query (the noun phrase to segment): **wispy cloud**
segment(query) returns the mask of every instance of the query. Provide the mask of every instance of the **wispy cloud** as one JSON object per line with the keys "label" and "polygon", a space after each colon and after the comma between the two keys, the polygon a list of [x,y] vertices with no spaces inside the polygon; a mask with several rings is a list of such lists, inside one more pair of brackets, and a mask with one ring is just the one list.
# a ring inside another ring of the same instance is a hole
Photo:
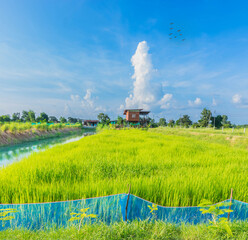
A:
{"label": "wispy cloud", "polygon": [[236,104],[238,104],[242,102],[242,96],[240,94],[236,94],[232,96],[232,102]]}
{"label": "wispy cloud", "polygon": [[198,97],[193,101],[189,100],[188,102],[189,106],[193,107],[200,106],[202,104],[202,100]]}

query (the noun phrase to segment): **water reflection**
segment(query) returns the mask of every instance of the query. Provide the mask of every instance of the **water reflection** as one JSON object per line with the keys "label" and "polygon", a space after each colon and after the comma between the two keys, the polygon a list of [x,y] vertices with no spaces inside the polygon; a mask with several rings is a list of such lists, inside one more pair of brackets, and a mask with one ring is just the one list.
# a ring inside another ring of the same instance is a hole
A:
{"label": "water reflection", "polygon": [[50,148],[58,144],[65,144],[67,143],[76,141],[84,137],[84,136],[83,132],[79,135],[70,135],[70,136],[54,138],[41,140],[38,141],[25,143],[12,146],[4,147],[0,147],[0,167],[6,166],[7,165],[16,161],[18,161],[34,152],[37,152],[43,150],[47,148]]}

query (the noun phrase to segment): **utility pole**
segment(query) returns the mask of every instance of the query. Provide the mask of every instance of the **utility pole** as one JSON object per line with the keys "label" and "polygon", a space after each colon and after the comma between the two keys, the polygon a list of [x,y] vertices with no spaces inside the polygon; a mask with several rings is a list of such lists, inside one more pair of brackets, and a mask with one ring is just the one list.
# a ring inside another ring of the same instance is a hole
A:
{"label": "utility pole", "polygon": [[209,126],[210,120],[212,115],[211,111],[210,113],[208,123],[208,128]]}
{"label": "utility pole", "polygon": [[214,130],[215,128],[215,119],[216,111],[214,111]]}

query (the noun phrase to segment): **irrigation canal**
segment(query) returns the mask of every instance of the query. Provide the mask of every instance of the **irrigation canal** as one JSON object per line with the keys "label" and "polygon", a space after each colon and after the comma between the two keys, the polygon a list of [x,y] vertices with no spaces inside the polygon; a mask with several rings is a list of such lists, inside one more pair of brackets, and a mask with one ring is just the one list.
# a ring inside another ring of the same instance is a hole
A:
{"label": "irrigation canal", "polygon": [[19,161],[23,158],[28,156],[32,153],[34,152],[38,152],[54,146],[58,144],[65,144],[67,143],[76,141],[84,137],[86,136],[84,135],[92,134],[92,132],[87,133],[75,134],[68,136],[58,137],[40,140],[37,141],[27,142],[20,144],[12,146],[0,147],[0,167],[2,167],[17,161]]}

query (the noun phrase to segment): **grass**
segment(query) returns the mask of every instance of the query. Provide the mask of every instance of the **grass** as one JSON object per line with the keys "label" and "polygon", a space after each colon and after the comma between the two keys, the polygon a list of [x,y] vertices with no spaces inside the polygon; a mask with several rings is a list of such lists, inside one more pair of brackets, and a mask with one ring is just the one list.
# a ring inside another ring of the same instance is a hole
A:
{"label": "grass", "polygon": [[181,128],[178,126],[172,129],[178,129],[186,131],[194,132],[205,133],[212,134],[210,133],[217,134],[234,135],[244,136],[248,136],[248,129],[240,128],[242,127],[230,128],[217,129],[211,128],[191,128],[193,127],[187,128]]}
{"label": "grass", "polygon": [[224,129],[224,131],[218,129],[200,128],[195,129],[191,128],[168,128],[170,127],[163,128],[162,127],[158,128],[150,129],[149,131],[157,133],[165,134],[170,135],[183,136],[195,139],[196,140],[202,140],[208,143],[216,143],[224,145],[231,147],[236,147],[246,149],[248,149],[248,131],[244,132],[244,131],[239,129],[235,129],[233,133],[231,129]]}
{"label": "grass", "polygon": [[132,183],[132,193],[155,203],[167,206],[194,206],[199,204],[203,198],[214,202],[218,202],[229,198],[231,188],[234,188],[234,198],[243,201],[248,201],[247,187],[248,183],[248,151],[244,147],[234,146],[223,135],[212,136],[208,139],[205,135],[196,135],[184,132],[179,129],[175,131],[168,128],[147,130],[106,130],[96,135],[82,139],[76,142],[52,148],[40,153],[35,153],[26,159],[3,168],[0,172],[0,203],[24,203],[69,200],[128,192],[127,184]]}
{"label": "grass", "polygon": [[80,231],[74,227],[57,229],[33,231],[25,230],[8,230],[0,232],[0,239],[9,239],[13,240],[28,239],[32,240],[39,239],[64,239],[62,240],[71,239],[95,239],[93,240],[102,239],[112,240],[131,239],[141,239],[139,240],[153,239],[190,240],[207,240],[236,239],[244,240],[248,238],[248,222],[243,222],[231,223],[230,225],[233,233],[233,237],[228,237],[225,231],[221,229],[217,229],[209,228],[203,224],[194,226],[190,225],[182,225],[178,226],[161,222],[154,222],[154,223],[145,221],[141,222],[135,221],[128,224],[124,222],[110,225],[101,224],[89,225],[84,225]]}
{"label": "grass", "polygon": [[8,123],[4,123],[0,124],[0,135],[1,133],[1,132],[20,133],[24,132],[28,130],[35,130],[46,131],[59,129],[66,128],[73,128],[77,127],[80,128],[81,126],[82,125],[78,123],[74,124],[64,124],[60,123],[50,124],[50,125],[46,123],[37,124],[33,125],[29,122],[24,123],[20,122],[12,122]]}

